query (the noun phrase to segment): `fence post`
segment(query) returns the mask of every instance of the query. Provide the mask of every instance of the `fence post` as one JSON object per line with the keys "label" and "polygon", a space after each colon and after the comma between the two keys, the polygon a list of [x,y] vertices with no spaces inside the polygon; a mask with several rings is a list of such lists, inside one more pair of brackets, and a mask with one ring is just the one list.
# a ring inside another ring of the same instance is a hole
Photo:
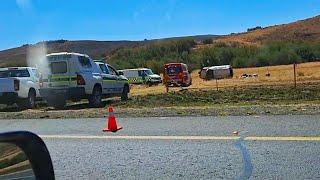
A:
{"label": "fence post", "polygon": [[216,88],[218,92],[218,79],[216,79]]}
{"label": "fence post", "polygon": [[296,88],[296,65],[295,61],[293,65],[294,67],[294,88]]}

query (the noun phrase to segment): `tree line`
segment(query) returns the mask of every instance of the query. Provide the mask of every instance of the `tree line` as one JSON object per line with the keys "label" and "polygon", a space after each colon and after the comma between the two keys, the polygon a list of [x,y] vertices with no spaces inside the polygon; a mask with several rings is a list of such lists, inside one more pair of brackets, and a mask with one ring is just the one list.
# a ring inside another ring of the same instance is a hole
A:
{"label": "tree line", "polygon": [[210,44],[205,46],[197,46],[197,43],[191,38],[187,38],[185,39],[156,42],[148,45],[131,48],[121,48],[112,52],[107,62],[119,69],[145,67],[151,68],[154,72],[161,73],[163,70],[163,64],[171,62],[182,62],[187,64],[192,69],[198,69],[205,66],[222,65],[229,64],[236,68],[243,67],[253,67],[273,65],[280,65],[304,62],[307,62],[320,60],[320,43],[312,42],[298,42],[294,41],[288,42],[271,42],[260,45],[245,45],[238,43],[225,43],[213,42],[211,45],[208,40],[204,40],[205,44]]}

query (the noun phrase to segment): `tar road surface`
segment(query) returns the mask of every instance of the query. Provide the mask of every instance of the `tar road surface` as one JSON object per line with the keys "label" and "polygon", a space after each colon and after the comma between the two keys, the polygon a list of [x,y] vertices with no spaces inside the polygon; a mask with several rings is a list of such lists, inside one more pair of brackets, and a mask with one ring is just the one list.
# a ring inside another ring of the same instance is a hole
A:
{"label": "tar road surface", "polygon": [[[116,122],[124,128],[116,133],[105,133],[101,131],[105,126],[105,119],[49,119],[27,120],[0,120],[1,132],[17,130],[28,130],[40,135],[44,140],[51,154],[55,171],[56,179],[233,179],[249,177],[251,179],[320,179],[320,116],[240,116],[232,117],[168,117],[146,118],[118,118]],[[238,136],[233,135],[233,131],[239,131],[245,140],[240,141]]]}

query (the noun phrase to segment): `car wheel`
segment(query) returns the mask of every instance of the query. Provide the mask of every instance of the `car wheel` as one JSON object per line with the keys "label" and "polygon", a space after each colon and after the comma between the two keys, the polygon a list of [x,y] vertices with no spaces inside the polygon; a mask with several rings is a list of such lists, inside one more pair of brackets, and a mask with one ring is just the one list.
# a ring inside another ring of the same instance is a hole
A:
{"label": "car wheel", "polygon": [[91,94],[88,100],[89,100],[89,105],[92,107],[100,107],[102,103],[102,91],[100,87],[99,86],[95,86],[93,90],[92,95]]}
{"label": "car wheel", "polygon": [[123,101],[127,101],[128,100],[128,96],[129,90],[128,86],[124,86],[123,91],[121,96],[121,100]]}
{"label": "car wheel", "polygon": [[153,83],[149,81],[150,82],[145,83],[148,84],[146,85],[150,87],[154,84]]}
{"label": "car wheel", "polygon": [[22,108],[31,109],[35,107],[35,104],[36,94],[34,90],[30,90],[28,94],[28,98],[21,100],[21,101],[19,104],[18,102],[18,106]]}

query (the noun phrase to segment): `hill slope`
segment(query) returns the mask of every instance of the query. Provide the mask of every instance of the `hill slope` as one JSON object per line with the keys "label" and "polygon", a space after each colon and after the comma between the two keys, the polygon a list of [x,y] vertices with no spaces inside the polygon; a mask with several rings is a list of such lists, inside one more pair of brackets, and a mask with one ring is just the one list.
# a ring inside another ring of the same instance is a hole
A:
{"label": "hill slope", "polygon": [[[102,58],[108,56],[112,51],[122,47],[132,47],[144,45],[150,43],[157,41],[163,41],[176,40],[181,39],[187,37],[173,37],[171,38],[159,39],[140,41],[94,41],[90,40],[74,41],[61,40],[51,41],[46,42],[47,49],[47,53],[60,52],[75,52],[84,53],[95,59]],[[31,45],[23,45],[23,46],[6,50],[0,51],[0,67],[13,66],[26,66],[26,56],[28,49]],[[209,38],[215,38],[219,36],[213,35],[199,35],[197,36],[187,36],[194,39],[197,41],[200,41]]]}
{"label": "hill slope", "polygon": [[272,26],[265,28],[255,30],[244,33],[235,34],[226,36],[218,39],[217,41],[224,42],[236,42],[248,44],[262,44],[266,42],[273,41],[290,41],[294,40],[301,41],[308,41],[313,42],[320,41],[320,15],[315,17],[287,24],[281,25]]}
{"label": "hill slope", "polygon": [[[95,58],[99,58],[104,57],[110,53],[111,51],[124,46],[131,47],[140,45],[145,43],[143,41],[139,42],[140,41],[71,41],[60,40],[56,41],[50,41],[46,43],[48,53],[57,52],[76,52],[85,53]],[[2,51],[0,51],[0,66],[5,66],[26,65],[26,56],[28,49],[31,45],[25,45],[23,46]]]}
{"label": "hill slope", "polygon": [[[246,44],[261,44],[272,41],[294,41],[320,42],[320,15],[315,17],[283,25],[277,25],[250,31],[245,33],[241,33],[224,36],[209,35],[191,36],[187,36],[198,41],[210,38],[214,39],[217,42],[234,42]],[[59,52],[63,51],[84,53],[87,54],[93,58],[100,58],[108,56],[113,51],[122,47],[132,47],[139,46],[158,41],[177,40],[185,37],[174,37],[170,38],[140,41],[92,41],[88,40],[80,41],[64,41],[66,40],[51,41],[47,42],[47,47],[48,53],[55,52]],[[9,66],[21,66],[26,65],[26,54],[29,47],[27,44],[23,46],[6,50],[0,51],[0,67]],[[205,44],[203,48],[208,47]]]}

